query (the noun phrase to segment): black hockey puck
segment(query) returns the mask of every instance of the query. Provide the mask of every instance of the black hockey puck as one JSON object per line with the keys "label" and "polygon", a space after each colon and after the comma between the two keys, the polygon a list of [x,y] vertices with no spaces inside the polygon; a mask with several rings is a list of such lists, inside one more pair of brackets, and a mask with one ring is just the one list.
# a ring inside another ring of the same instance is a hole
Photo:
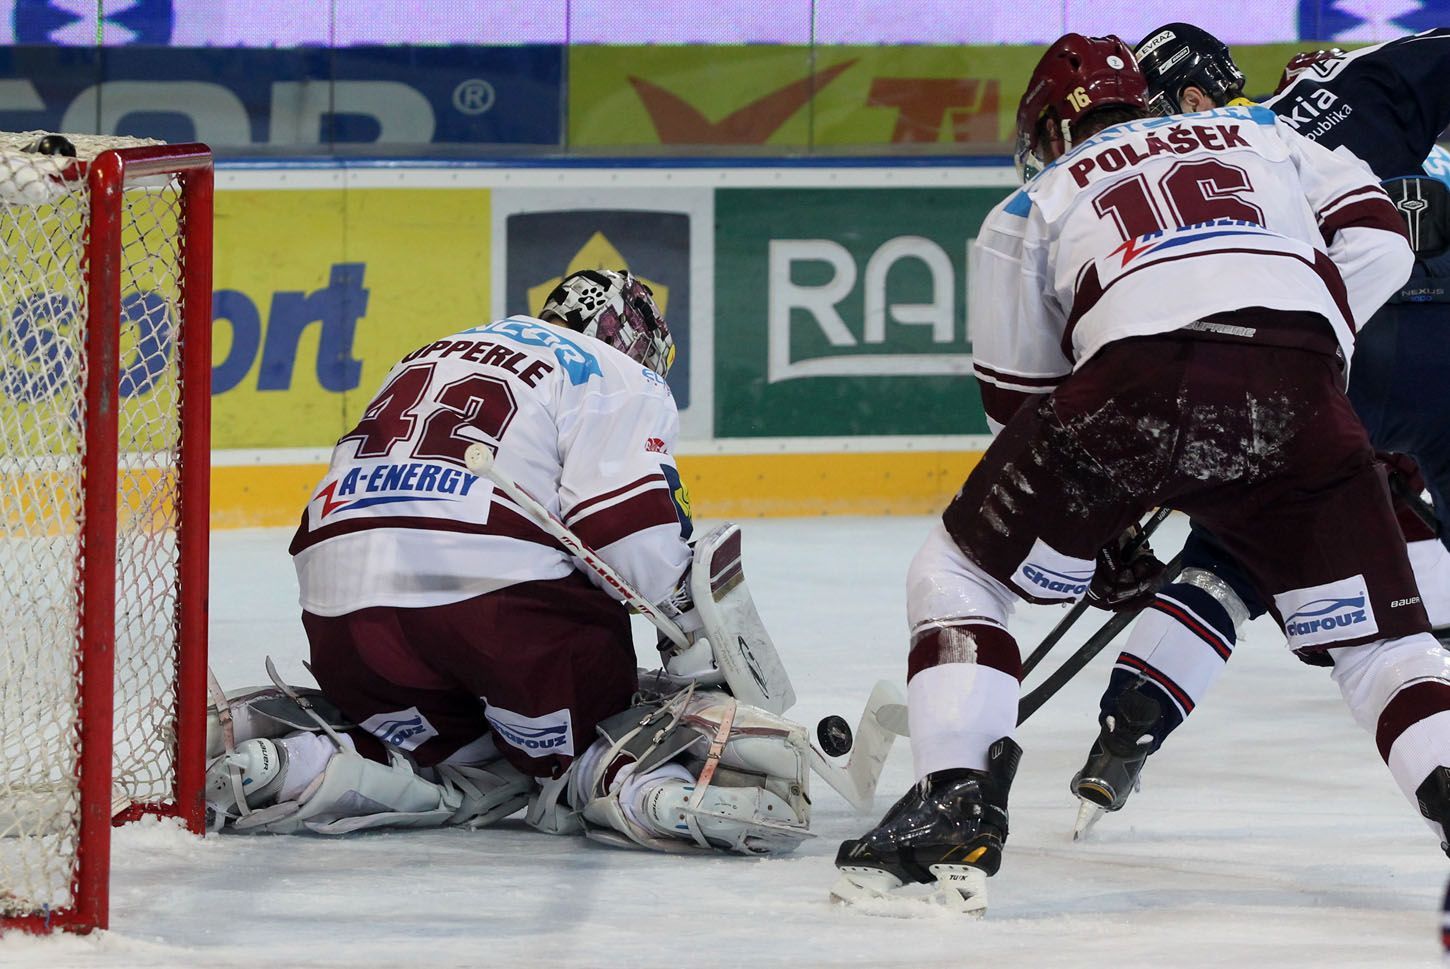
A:
{"label": "black hockey puck", "polygon": [[830,756],[843,756],[851,750],[853,743],[853,735],[848,723],[844,718],[838,715],[829,715],[820,720],[817,726],[817,735],[822,751]]}
{"label": "black hockey puck", "polygon": [[41,154],[52,155],[58,155],[75,158],[77,153],[73,143],[63,135],[48,134],[38,140],[30,150]]}

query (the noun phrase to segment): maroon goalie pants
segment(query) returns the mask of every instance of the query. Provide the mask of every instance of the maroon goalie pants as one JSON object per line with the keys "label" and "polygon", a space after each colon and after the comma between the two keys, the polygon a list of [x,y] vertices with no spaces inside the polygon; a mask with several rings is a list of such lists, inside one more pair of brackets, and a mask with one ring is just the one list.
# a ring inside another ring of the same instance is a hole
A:
{"label": "maroon goalie pants", "polygon": [[526,582],[461,602],[425,608],[374,607],[332,618],[302,613],[311,649],[311,669],[323,693],[363,729],[352,732],[364,755],[381,755],[370,735],[409,752],[419,766],[429,767],[458,753],[489,735],[509,762],[530,776],[557,776],[596,739],[595,726],[601,720],[627,708],[637,687],[637,670],[627,611],[578,572],[559,580]]}

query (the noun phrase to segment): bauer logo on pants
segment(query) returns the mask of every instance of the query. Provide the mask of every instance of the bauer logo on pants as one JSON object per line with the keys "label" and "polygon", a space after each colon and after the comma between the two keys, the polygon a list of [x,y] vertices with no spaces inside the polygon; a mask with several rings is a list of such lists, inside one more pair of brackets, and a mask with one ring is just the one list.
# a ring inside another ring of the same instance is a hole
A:
{"label": "bauer logo on pants", "polygon": [[1363,575],[1356,576],[1309,588],[1293,590],[1274,596],[1277,611],[1283,618],[1285,633],[1293,649],[1373,638],[1378,633],[1378,627]]}
{"label": "bauer logo on pants", "polygon": [[378,714],[362,722],[360,726],[386,743],[404,750],[413,751],[429,739],[438,736],[438,732],[415,706],[404,710]]}
{"label": "bauer logo on pants", "polygon": [[1074,600],[1086,593],[1094,573],[1093,561],[1068,556],[1053,549],[1038,538],[1028,555],[1013,574],[1012,581],[1031,601],[1042,602]]}
{"label": "bauer logo on pants", "polygon": [[488,704],[485,698],[485,716],[499,738],[535,758],[559,755],[574,756],[571,712],[567,707],[536,718],[532,718]]}

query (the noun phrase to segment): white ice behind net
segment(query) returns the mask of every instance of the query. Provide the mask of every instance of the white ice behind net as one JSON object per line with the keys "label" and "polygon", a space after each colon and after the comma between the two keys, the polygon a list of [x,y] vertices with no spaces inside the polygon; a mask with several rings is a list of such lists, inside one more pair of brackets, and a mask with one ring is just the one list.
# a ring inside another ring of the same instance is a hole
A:
{"label": "white ice behind net", "polygon": [[[116,596],[114,789],[117,801],[144,804],[169,800],[173,785],[177,580],[180,288],[179,189],[169,178],[126,190],[123,195],[117,566],[116,590],[86,587],[79,528],[86,477],[84,466],[85,337],[88,317],[85,243],[91,214],[83,167],[71,159],[24,152],[40,134],[0,135],[0,814],[0,916],[70,907],[79,817],[79,604],[82,596]],[[68,135],[82,160],[108,148],[155,143]]]}

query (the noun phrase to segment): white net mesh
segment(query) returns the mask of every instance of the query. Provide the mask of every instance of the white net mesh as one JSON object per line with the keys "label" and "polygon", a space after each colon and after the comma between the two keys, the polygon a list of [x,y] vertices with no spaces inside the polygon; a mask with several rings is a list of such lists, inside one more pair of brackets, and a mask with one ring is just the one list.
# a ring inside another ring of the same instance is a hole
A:
{"label": "white net mesh", "polygon": [[0,916],[70,907],[79,821],[79,604],[82,596],[116,596],[114,764],[117,799],[141,805],[166,800],[173,790],[176,647],[179,404],[180,190],[172,178],[151,179],[123,191],[116,589],[87,588],[80,531],[86,479],[85,441],[86,338],[90,314],[86,289],[90,204],[82,161],[107,148],[153,143],[131,139],[72,136],[78,159],[17,150],[35,143],[39,133],[0,135],[0,887]]}

